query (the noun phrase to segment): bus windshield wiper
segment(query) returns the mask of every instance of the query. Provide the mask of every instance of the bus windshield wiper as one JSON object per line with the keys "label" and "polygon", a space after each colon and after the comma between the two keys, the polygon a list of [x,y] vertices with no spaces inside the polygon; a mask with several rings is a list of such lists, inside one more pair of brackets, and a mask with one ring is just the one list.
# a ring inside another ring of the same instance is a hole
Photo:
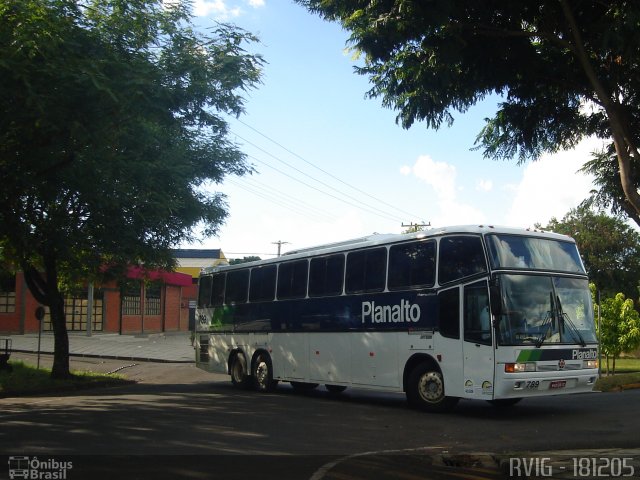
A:
{"label": "bus windshield wiper", "polygon": [[543,330],[540,336],[536,342],[536,348],[540,348],[544,341],[551,325],[555,315],[555,311],[553,299],[553,292],[549,292],[550,296],[550,308],[543,322],[542,326]]}
{"label": "bus windshield wiper", "polygon": [[563,311],[559,297],[555,297],[557,298],[557,307],[559,318],[563,318],[565,325],[569,325],[569,329],[574,337],[574,338],[578,340],[582,347],[586,347],[586,343],[575,324],[573,323],[568,314]]}

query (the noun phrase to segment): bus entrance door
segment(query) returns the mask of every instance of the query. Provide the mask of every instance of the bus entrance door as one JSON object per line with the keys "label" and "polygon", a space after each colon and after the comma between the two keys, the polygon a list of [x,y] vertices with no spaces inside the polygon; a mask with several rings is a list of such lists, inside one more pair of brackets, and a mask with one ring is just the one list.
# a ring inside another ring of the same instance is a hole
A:
{"label": "bus entrance door", "polygon": [[490,400],[493,396],[494,374],[494,350],[492,344],[492,333],[490,315],[488,286],[486,280],[465,285],[463,298],[464,304],[462,312],[463,320],[463,345],[464,393],[466,398],[474,398]]}

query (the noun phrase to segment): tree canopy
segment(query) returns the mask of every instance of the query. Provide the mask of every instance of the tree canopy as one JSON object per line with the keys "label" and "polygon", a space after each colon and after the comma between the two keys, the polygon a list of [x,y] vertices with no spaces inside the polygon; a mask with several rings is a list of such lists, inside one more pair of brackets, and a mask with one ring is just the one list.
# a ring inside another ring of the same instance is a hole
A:
{"label": "tree canopy", "polygon": [[259,83],[262,58],[245,50],[256,38],[232,26],[219,24],[202,34],[191,25],[190,2],[151,0],[4,0],[0,5],[0,169],[0,253],[24,271],[29,288],[39,302],[50,307],[55,339],[54,376],[68,376],[68,345],[60,283],[95,277],[104,266],[140,262],[148,266],[172,266],[170,248],[193,236],[195,226],[203,226],[206,234],[214,234],[226,216],[225,198],[214,189],[228,173],[241,175],[251,171],[239,149],[228,138],[228,126],[223,115],[239,115],[244,111],[243,92]]}
{"label": "tree canopy", "polygon": [[[615,374],[615,364],[617,359],[621,353],[630,352],[636,349],[640,346],[640,315],[634,308],[634,302],[630,299],[625,298],[625,294],[619,293],[613,297],[602,300],[599,306],[601,315],[600,328],[599,334],[601,349],[606,358],[606,365],[607,375],[610,371],[609,364],[609,358],[613,361],[611,372]],[[591,292],[595,297],[595,289]]]}
{"label": "tree canopy", "polygon": [[330,21],[338,21],[351,33],[350,42],[354,49],[364,55],[364,65],[356,68],[357,72],[370,78],[369,97],[382,97],[383,105],[398,110],[397,121],[407,128],[419,120],[433,128],[452,123],[454,111],[464,112],[488,95],[497,94],[502,99],[493,118],[488,118],[476,141],[477,148],[483,149],[485,157],[510,159],[516,157],[520,162],[537,158],[543,153],[572,147],[583,137],[592,135],[611,140],[615,163],[616,185],[630,208],[640,215],[640,198],[638,177],[640,117],[640,2],[625,0],[596,1],[544,0],[511,1],[507,0],[385,0],[381,1],[295,0]]}
{"label": "tree canopy", "polygon": [[602,212],[595,212],[585,204],[570,211],[560,220],[552,218],[544,229],[571,236],[575,239],[591,281],[596,285],[599,290],[609,297],[613,297],[621,291],[628,299],[638,298],[638,286],[640,282],[640,234],[630,227],[619,217],[613,217]]}

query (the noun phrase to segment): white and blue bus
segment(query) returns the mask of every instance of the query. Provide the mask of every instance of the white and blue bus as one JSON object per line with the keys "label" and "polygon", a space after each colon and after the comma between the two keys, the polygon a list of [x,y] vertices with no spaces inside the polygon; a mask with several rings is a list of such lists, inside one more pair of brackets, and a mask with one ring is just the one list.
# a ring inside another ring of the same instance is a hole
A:
{"label": "white and blue bus", "polygon": [[234,385],[268,392],[280,382],[289,382],[295,389],[310,389],[322,384],[333,393],[352,387],[405,393],[411,406],[426,410],[441,411],[451,409],[460,398],[487,400],[497,405],[510,405],[528,397],[591,391],[598,376],[598,355],[593,310],[587,276],[574,240],[558,234],[483,226],[462,226],[398,235],[379,235],[290,252],[278,258],[230,266],[207,267],[200,274],[195,340],[197,366],[208,371],[229,374]]}

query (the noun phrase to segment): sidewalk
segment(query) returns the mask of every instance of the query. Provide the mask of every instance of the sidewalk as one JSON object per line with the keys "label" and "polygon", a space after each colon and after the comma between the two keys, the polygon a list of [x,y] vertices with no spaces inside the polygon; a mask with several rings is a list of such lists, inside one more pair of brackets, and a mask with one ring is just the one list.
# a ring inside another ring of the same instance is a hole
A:
{"label": "sidewalk", "polygon": [[[191,345],[190,332],[174,332],[163,334],[133,335],[124,335],[105,333],[95,333],[88,337],[85,333],[69,333],[70,356],[123,359],[137,361],[168,362],[190,363],[195,361],[194,347]],[[0,337],[12,339],[12,352],[38,353],[38,334],[25,334],[23,335],[1,335]],[[41,338],[40,353],[54,353],[54,339],[52,333],[43,333]]]}

